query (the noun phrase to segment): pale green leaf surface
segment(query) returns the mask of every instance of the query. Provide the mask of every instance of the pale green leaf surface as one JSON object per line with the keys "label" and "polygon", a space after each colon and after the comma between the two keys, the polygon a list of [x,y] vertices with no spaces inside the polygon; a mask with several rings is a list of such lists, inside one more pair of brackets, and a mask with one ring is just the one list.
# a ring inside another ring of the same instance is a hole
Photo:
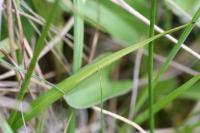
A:
{"label": "pale green leaf surface", "polygon": [[0,131],[2,131],[2,133],[13,133],[12,129],[11,128],[7,122],[2,114],[0,112],[0,126],[1,130]]}
{"label": "pale green leaf surface", "polygon": [[[110,79],[110,73],[112,69],[110,66],[100,70],[101,75],[98,72],[94,74],[79,84],[67,95],[65,97],[69,105],[75,108],[85,108],[93,106],[100,103],[101,97],[101,92],[100,83],[101,81],[102,87],[102,93],[103,93],[102,97],[103,101],[104,101],[115,96],[121,95],[127,92],[131,89],[132,84],[131,80],[127,80],[113,81]],[[101,76],[101,80],[100,81],[100,76]]]}
{"label": "pale green leaf surface", "polygon": [[[112,7],[115,6],[110,2],[109,1],[110,5],[109,5],[106,3],[101,2],[99,6],[100,11],[100,18],[99,22],[97,22],[97,4],[94,2],[96,1],[87,1],[82,7],[80,11],[81,12],[85,14],[87,16],[94,21],[94,23],[99,23],[100,26],[108,33],[114,38],[125,42],[128,43],[133,43],[138,41],[141,35],[138,28],[141,24],[136,21],[137,20],[131,19],[133,17],[129,15],[130,14],[124,12],[119,8],[118,7],[118,11]],[[132,23],[132,24],[130,23],[131,21]]]}
{"label": "pale green leaf surface", "polygon": [[[94,26],[96,26],[98,22],[98,26],[101,27],[101,30],[109,34],[115,39],[125,42],[121,44],[127,44],[134,43],[140,40],[142,36],[143,37],[146,36],[146,31],[147,33],[148,27],[144,24],[142,23],[126,11],[124,10],[120,7],[114,4],[110,1],[104,0],[99,1],[98,6],[95,0],[87,0],[81,7],[79,11],[81,14],[85,16],[85,19],[89,19],[89,21],[88,22]],[[144,1],[142,2],[137,0],[137,1],[132,2],[128,2],[135,6],[139,9],[146,6]],[[67,3],[63,0],[62,0],[60,6],[64,9],[62,10],[68,11],[65,9],[68,9]],[[142,12],[145,14],[149,14],[148,13],[147,7],[142,9],[146,9]],[[99,14],[99,20],[98,17],[98,12]],[[98,11],[97,9],[99,9],[99,13]]]}

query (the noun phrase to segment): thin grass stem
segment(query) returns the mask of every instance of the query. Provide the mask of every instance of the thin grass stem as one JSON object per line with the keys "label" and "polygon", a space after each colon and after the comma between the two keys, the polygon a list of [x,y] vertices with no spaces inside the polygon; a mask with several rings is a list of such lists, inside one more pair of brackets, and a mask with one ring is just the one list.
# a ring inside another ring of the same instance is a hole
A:
{"label": "thin grass stem", "polygon": [[[74,17],[74,45],[73,62],[73,67],[72,65],[73,69],[73,73],[77,72],[81,67],[82,65],[83,52],[84,36],[84,22],[82,18],[75,14]],[[71,108],[70,111],[71,109],[72,119],[70,125],[69,123],[69,127],[68,131],[69,133],[73,133],[75,132],[76,122],[76,113],[75,109]],[[82,4],[83,4],[81,0],[73,0],[74,7],[75,7],[78,11],[81,5]]]}
{"label": "thin grass stem", "polygon": [[[159,82],[161,77],[167,69],[170,64],[180,49],[183,42],[185,41],[192,30],[196,22],[200,16],[200,8],[199,8],[193,18],[191,22],[193,22],[189,25],[188,25],[181,35],[177,43],[173,48],[163,64],[160,69],[153,82],[152,86],[153,90]],[[146,90],[138,101],[138,103],[136,107],[137,112],[142,106],[145,102],[147,98],[148,92],[147,90]]]}
{"label": "thin grass stem", "polygon": [[[148,63],[147,67],[148,65],[147,71],[148,69],[148,85],[149,101],[149,114],[150,122],[149,120],[150,129],[150,133],[154,133],[154,126],[155,122],[153,121],[155,121],[153,111],[154,96],[153,91],[152,85],[153,83],[153,60],[154,44],[153,44],[154,42],[153,41],[149,43],[148,50]],[[149,37],[155,36],[154,35],[154,28],[156,16],[157,8],[157,0],[152,0],[151,3],[151,9],[150,22]]]}

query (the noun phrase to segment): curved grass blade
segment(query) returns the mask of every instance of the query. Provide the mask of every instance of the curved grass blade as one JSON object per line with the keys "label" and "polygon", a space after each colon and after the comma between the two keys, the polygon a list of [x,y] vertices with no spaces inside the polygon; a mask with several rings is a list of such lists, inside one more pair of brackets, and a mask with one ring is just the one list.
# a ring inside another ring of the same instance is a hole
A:
{"label": "curved grass blade", "polygon": [[[153,113],[155,114],[156,113],[162,109],[168,104],[174,100],[178,97],[180,96],[189,89],[197,82],[200,80],[200,75],[198,75],[194,77],[188,81],[172,92],[164,98],[155,104],[153,105],[154,111]],[[148,119],[148,110],[144,111],[142,114],[138,115],[138,118],[137,116],[135,120],[137,123],[141,123]]]}
{"label": "curved grass blade", "polygon": [[[84,23],[83,19],[81,19],[78,15],[74,14],[74,45],[73,62],[73,73],[77,72],[81,67],[82,65],[83,46],[84,42]],[[74,108],[70,108],[72,116],[71,122],[70,122],[68,130],[69,133],[73,133],[75,132],[76,122],[76,110]],[[81,0],[73,0],[74,6],[77,10],[79,10],[82,4],[83,4]]]}
{"label": "curved grass blade", "polygon": [[[200,8],[199,8],[194,16],[192,20],[192,24],[187,26],[187,27],[183,32],[180,37],[176,45],[175,45],[165,61],[161,67],[153,82],[153,87],[151,88],[155,88],[155,87],[158,83],[161,77],[167,69],[169,65],[176,55],[180,49],[181,47],[181,43],[182,45],[184,41],[185,41],[192,30],[196,22],[200,16]],[[137,105],[136,106],[136,112],[141,108],[147,99],[148,97],[148,91],[146,88],[145,90],[138,101]]]}
{"label": "curved grass blade", "polygon": [[0,123],[1,131],[4,133],[13,133],[12,129],[11,128],[1,113],[0,114]]}
{"label": "curved grass blade", "polygon": [[[35,100],[31,103],[31,107],[30,111],[27,112],[24,117],[25,121],[27,121],[31,119],[48,107],[54,102],[60,98],[64,95],[62,92],[66,93],[64,94],[66,95],[78,84],[82,81],[87,78],[93,74],[98,71],[98,64],[100,68],[103,68],[118,60],[124,56],[146,45],[150,42],[157,39],[162,37],[167,34],[177,31],[192,24],[192,22],[189,22],[189,23],[167,31],[161,34],[159,34],[153,37],[138,43],[132,45],[116,52],[110,55],[105,57],[98,61],[92,64],[88,65],[77,72],[68,78],[57,84],[57,88],[59,88],[62,90],[60,91],[59,91],[55,88],[53,88],[49,90],[40,96]],[[15,120],[11,126],[14,130],[15,129],[19,128],[22,124],[22,120],[20,116],[20,114],[19,113]]]}
{"label": "curved grass blade", "polygon": [[[31,60],[30,64],[28,68],[27,74],[25,76],[23,81],[19,92],[17,96],[18,101],[19,100],[23,100],[24,97],[26,93],[27,92],[31,77],[33,73],[35,66],[37,62],[38,56],[39,58],[40,53],[43,48],[45,44],[45,40],[48,34],[49,29],[51,25],[51,21],[52,22],[55,15],[55,11],[58,6],[57,5],[59,0],[55,0],[57,1],[55,2],[54,7],[53,7],[46,24],[38,41],[37,42],[36,47],[35,45],[33,56]],[[8,121],[11,125],[15,119],[15,117],[17,113],[17,111],[13,111],[10,116]]]}

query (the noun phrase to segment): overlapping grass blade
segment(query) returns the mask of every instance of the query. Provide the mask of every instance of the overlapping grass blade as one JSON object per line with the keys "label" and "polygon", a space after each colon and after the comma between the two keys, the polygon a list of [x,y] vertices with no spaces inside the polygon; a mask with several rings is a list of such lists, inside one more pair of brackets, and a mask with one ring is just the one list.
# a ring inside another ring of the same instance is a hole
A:
{"label": "overlapping grass blade", "polygon": [[[33,57],[32,58],[30,64],[28,68],[27,74],[25,76],[23,81],[19,92],[17,96],[18,101],[19,100],[23,100],[24,96],[26,93],[27,92],[31,77],[34,70],[35,66],[37,62],[38,56],[39,58],[40,53],[43,48],[45,44],[45,41],[46,37],[48,34],[49,29],[51,25],[51,23],[55,15],[55,13],[54,13],[57,7],[58,3],[59,0],[56,0],[55,5],[54,3],[54,7],[53,7],[46,24],[43,30],[41,35],[38,40],[34,49]],[[17,113],[18,112],[14,111],[11,114],[11,115],[9,119],[9,122],[12,126],[12,124],[15,119],[15,117]]]}
{"label": "overlapping grass blade", "polygon": [[[194,77],[188,81],[184,84],[182,85],[178,88],[172,92],[164,98],[155,104],[153,106],[154,114],[161,110],[162,109],[168,104],[174,100],[178,97],[180,96],[189,89],[197,82],[200,80],[200,75],[198,75]],[[148,110],[144,111],[142,114],[138,115],[138,118],[137,116],[135,120],[137,123],[141,123],[144,122],[147,118],[148,120]]]}
{"label": "overlapping grass blade", "polygon": [[[27,121],[31,119],[48,107],[54,102],[60,98],[65,94],[69,93],[74,87],[82,81],[87,78],[93,74],[98,71],[98,64],[100,68],[103,68],[109,65],[115,61],[118,60],[124,56],[146,45],[150,42],[157,39],[162,37],[167,34],[177,31],[186,27],[192,24],[192,22],[189,22],[189,23],[167,31],[161,34],[159,34],[153,37],[138,43],[132,45],[116,52],[110,55],[105,57],[100,60],[95,62],[95,63],[88,65],[77,72],[65,80],[64,80],[58,84],[57,83],[57,88],[59,88],[62,90],[60,91],[55,88],[53,88],[49,90],[40,96],[35,100],[31,103],[31,107],[32,107],[29,112],[26,113],[24,117],[25,121]],[[11,125],[13,129],[15,129],[19,128],[22,124],[22,120],[20,116],[20,114],[18,114],[18,115],[12,125]]]}
{"label": "overlapping grass blade", "polygon": [[[84,23],[82,19],[83,18],[81,18],[77,15],[75,15],[74,18],[74,47],[73,62],[73,73],[77,72],[81,67],[82,65],[82,58],[83,52],[82,54],[83,49],[84,39]],[[82,3],[83,5],[82,1],[78,0],[74,0],[74,5],[78,11],[79,7],[79,5],[80,7]]]}
{"label": "overlapping grass blade", "polygon": [[0,114],[0,125],[2,133],[13,133],[13,132],[10,126],[5,119],[1,113]]}
{"label": "overlapping grass blade", "polygon": [[[79,16],[75,14],[74,17],[74,45],[73,62],[73,73],[77,72],[81,67],[82,65],[83,46],[84,42],[84,21]],[[71,111],[72,117],[71,121],[69,125],[68,131],[69,133],[73,133],[75,132],[76,122],[76,113],[75,109],[71,108]],[[83,4],[81,0],[73,0],[74,6],[78,11],[81,5],[82,4]]]}
{"label": "overlapping grass blade", "polygon": [[[181,43],[182,45],[184,41],[185,41],[192,30],[196,22],[200,16],[200,9],[198,9],[192,20],[192,24],[187,26],[187,27],[183,32],[180,37],[177,43],[173,48],[167,58],[165,62],[161,67],[153,82],[153,88],[155,88],[155,87],[158,83],[161,77],[167,69],[169,65],[176,55],[180,49],[181,47]],[[148,93],[147,89],[146,89],[139,99],[135,110],[138,111],[143,105],[148,97]]]}

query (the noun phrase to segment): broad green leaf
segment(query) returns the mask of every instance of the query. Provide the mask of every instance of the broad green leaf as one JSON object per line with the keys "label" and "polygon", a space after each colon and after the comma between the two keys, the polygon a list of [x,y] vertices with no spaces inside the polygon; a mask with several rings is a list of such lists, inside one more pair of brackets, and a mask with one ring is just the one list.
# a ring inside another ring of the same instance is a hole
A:
{"label": "broad green leaf", "polygon": [[[100,103],[100,88],[100,76],[98,72],[97,72],[82,82],[69,93],[65,98],[69,105],[75,108],[87,108],[95,105]],[[132,87],[132,83],[131,80],[127,80],[113,81],[110,79],[110,74],[112,69],[113,68],[109,66],[101,70],[101,82],[102,86],[103,98],[104,101],[113,97],[117,96],[122,95],[130,91]],[[166,80],[162,82],[159,83],[157,87],[156,87],[158,91],[154,92],[157,93],[154,95],[159,96],[159,94],[165,95],[166,94],[170,91],[176,87],[177,83],[175,80],[171,79],[172,80]]]}
{"label": "broad green leaf", "polygon": [[[85,18],[89,19],[91,21],[87,21],[94,26],[99,25],[97,26],[101,27],[101,30],[111,35],[113,38],[121,41],[128,44],[138,42],[141,38],[142,37],[146,36],[146,31],[147,33],[148,27],[144,24],[142,23],[134,17],[120,7],[107,0],[101,0],[97,2],[98,1],[92,0],[87,0],[80,8],[79,12],[85,16]],[[147,7],[144,1],[142,2],[138,0],[134,1],[133,2],[129,0],[129,4],[130,3],[140,9],[143,7]],[[65,9],[68,9],[67,2],[64,1],[66,0],[62,0],[60,6],[64,9],[62,10],[68,11]],[[149,14],[147,8],[143,8],[145,13],[145,14]]]}
{"label": "broad green leaf", "polygon": [[[27,121],[31,119],[45,109],[64,95],[66,95],[70,93],[76,86],[86,79],[99,70],[99,68],[102,69],[123,57],[128,54],[146,45],[150,42],[159,38],[163,37],[163,36],[184,28],[192,24],[192,22],[186,24],[173,29],[167,31],[161,34],[159,34],[153,37],[138,43],[131,45],[130,46],[118,51],[111,54],[92,64],[86,66],[68,78],[64,80],[51,89],[47,91],[44,93],[31,103],[31,107],[30,111],[27,112],[24,117],[24,120]],[[18,113],[16,118],[11,126],[14,130],[20,127],[23,123],[22,119],[19,113]]]}
{"label": "broad green leaf", "polygon": [[103,101],[104,101],[115,96],[121,95],[127,92],[131,89],[132,84],[133,83],[129,80],[112,81],[110,78],[110,74],[112,69],[112,67],[110,66],[100,70],[98,71],[100,72],[95,73],[91,76],[76,86],[65,98],[69,105],[75,108],[87,108],[95,105],[100,103],[101,97],[101,92],[100,83],[101,81],[102,89],[102,93],[103,93],[102,97]]}
{"label": "broad green leaf", "polygon": [[[97,23],[108,33],[114,38],[125,42],[128,43],[133,43],[137,42],[140,38],[142,34],[140,29],[144,29],[143,33],[145,33],[145,29],[142,24],[132,17],[131,15],[124,11],[119,7],[118,7],[111,2],[106,0],[107,1],[101,1],[99,5],[93,0],[89,0],[84,4],[80,10],[80,12],[84,13],[87,16],[94,21],[95,25]],[[98,10],[97,12],[98,7],[96,6],[99,6],[99,23],[97,18]]]}

